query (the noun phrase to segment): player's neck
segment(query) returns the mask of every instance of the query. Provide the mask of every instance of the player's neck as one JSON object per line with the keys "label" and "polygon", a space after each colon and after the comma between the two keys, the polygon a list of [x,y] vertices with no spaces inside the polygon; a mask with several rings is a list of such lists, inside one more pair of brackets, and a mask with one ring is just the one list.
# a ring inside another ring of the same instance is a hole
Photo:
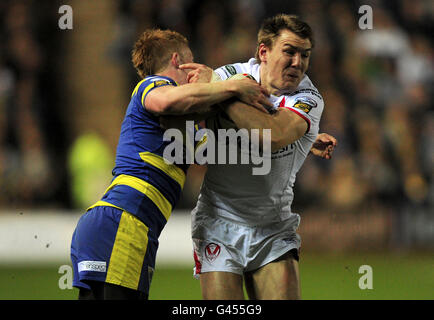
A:
{"label": "player's neck", "polygon": [[167,68],[161,71],[156,73],[156,75],[167,77],[175,81],[179,84],[183,81],[181,80],[180,82],[180,78],[177,71],[175,69],[171,68]]}

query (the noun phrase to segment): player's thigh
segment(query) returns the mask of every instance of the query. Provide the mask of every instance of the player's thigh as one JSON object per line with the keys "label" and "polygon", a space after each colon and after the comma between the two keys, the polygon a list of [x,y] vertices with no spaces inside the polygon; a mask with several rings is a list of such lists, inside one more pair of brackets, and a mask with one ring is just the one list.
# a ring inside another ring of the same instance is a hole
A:
{"label": "player's thigh", "polygon": [[299,265],[297,259],[292,250],[273,262],[267,264],[256,270],[249,272],[245,275],[246,287],[248,294],[251,299],[272,300],[277,299],[281,300],[285,299],[301,299],[300,281],[299,274]]}
{"label": "player's thigh", "polygon": [[78,300],[148,300],[148,295],[143,292],[112,284],[99,281],[85,281],[90,287],[91,289],[80,288]]}
{"label": "player's thigh", "polygon": [[104,296],[104,283],[100,281],[86,281],[86,285],[91,289],[88,289],[83,287],[79,288],[79,294],[78,299],[81,300],[103,300]]}
{"label": "player's thigh", "polygon": [[244,300],[243,284],[243,280],[241,275],[230,272],[208,272],[200,274],[200,281],[202,292],[203,299],[208,300]]}
{"label": "player's thigh", "polygon": [[143,292],[120,286],[109,283],[103,283],[104,287],[104,300],[146,300],[148,299],[148,295]]}

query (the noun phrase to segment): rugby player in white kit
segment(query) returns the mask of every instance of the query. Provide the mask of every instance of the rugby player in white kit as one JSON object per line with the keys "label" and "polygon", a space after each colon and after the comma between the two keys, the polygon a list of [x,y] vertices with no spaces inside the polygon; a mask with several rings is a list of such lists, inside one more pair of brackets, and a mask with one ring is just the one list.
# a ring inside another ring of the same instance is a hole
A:
{"label": "rugby player in white kit", "polygon": [[[195,274],[200,275],[203,299],[244,299],[243,278],[250,299],[301,299],[298,262],[298,254],[301,243],[300,238],[296,231],[300,222],[300,216],[291,210],[296,175],[315,142],[326,146],[322,158],[329,158],[337,142],[332,136],[319,136],[319,124],[324,105],[323,99],[306,74],[313,45],[313,35],[310,27],[296,16],[281,14],[265,20],[258,34],[257,56],[246,63],[238,63],[218,68],[215,72],[224,80],[235,74],[242,73],[250,74],[271,94],[270,99],[275,106],[268,115],[254,108],[247,108],[241,101],[233,101],[222,107],[238,128],[253,129],[271,128],[271,171],[265,175],[252,175],[252,165],[240,164],[209,164],[196,206],[192,213],[192,234],[195,263]],[[207,127],[214,125],[208,120]]]}

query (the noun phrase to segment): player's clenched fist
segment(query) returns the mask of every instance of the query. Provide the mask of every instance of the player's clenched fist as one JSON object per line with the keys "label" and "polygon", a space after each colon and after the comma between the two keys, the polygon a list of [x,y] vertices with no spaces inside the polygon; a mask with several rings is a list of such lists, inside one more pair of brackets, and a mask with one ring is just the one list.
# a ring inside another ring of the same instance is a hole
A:
{"label": "player's clenched fist", "polygon": [[311,150],[310,150],[313,155],[326,159],[331,159],[334,149],[337,145],[337,139],[334,137],[326,133],[319,133],[317,136],[316,140],[312,146]]}

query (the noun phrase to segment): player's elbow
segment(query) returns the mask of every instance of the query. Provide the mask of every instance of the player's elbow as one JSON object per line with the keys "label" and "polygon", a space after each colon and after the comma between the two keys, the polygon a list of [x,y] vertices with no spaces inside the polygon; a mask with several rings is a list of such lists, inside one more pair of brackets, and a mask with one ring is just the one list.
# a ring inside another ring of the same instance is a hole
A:
{"label": "player's elbow", "polygon": [[272,152],[276,151],[293,143],[302,137],[306,133],[308,129],[308,125],[306,121],[293,113],[287,110],[279,110],[274,116],[274,121],[270,122],[269,124],[272,129],[271,134],[271,148]]}
{"label": "player's elbow", "polygon": [[292,142],[287,143],[285,139],[272,139],[271,142],[271,148],[270,146],[271,152],[275,152],[291,143]]}
{"label": "player's elbow", "polygon": [[272,128],[264,128],[260,130],[260,141],[263,147],[261,148],[271,150],[271,152],[274,152],[278,150],[283,147],[286,140],[282,129],[276,126],[267,126]]}
{"label": "player's elbow", "polygon": [[274,152],[293,143],[301,137],[304,134],[297,131],[291,131],[284,129],[279,129],[281,130],[276,130],[272,131],[271,138],[271,144],[270,146],[271,152]]}
{"label": "player's elbow", "polygon": [[274,129],[266,129],[263,131],[262,138],[262,144],[264,145],[269,144],[271,152],[274,152],[278,150],[282,147],[283,147],[284,142],[284,138],[280,130],[276,128],[272,128]]}

